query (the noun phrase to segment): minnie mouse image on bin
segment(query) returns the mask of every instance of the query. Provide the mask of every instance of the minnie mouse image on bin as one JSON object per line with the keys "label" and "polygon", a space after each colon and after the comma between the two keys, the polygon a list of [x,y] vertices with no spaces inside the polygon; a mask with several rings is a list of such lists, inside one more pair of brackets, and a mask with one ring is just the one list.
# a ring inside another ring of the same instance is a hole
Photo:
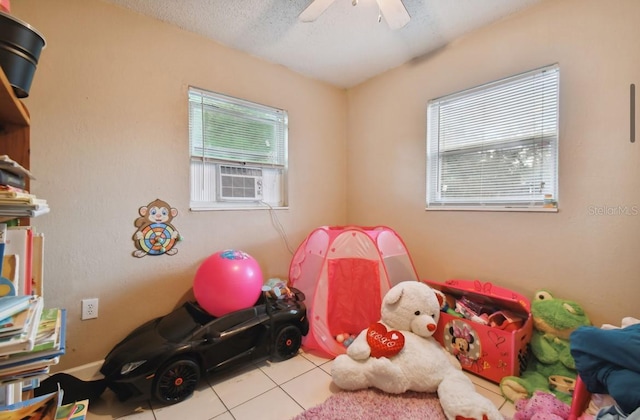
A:
{"label": "minnie mouse image on bin", "polygon": [[458,359],[462,367],[469,368],[477,361],[480,356],[480,343],[477,336],[477,333],[464,322],[459,320],[455,320],[448,323],[444,329],[444,341],[446,349]]}

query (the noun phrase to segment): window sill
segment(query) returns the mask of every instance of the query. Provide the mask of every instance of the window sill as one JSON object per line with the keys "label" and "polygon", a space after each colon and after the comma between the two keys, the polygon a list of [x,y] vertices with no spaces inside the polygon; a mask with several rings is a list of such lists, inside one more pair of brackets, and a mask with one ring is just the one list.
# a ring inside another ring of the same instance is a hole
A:
{"label": "window sill", "polygon": [[191,205],[189,210],[193,212],[216,211],[237,211],[256,210],[260,211],[265,210],[287,210],[290,208],[287,206],[274,206],[263,204],[260,206],[250,205],[252,206],[234,204],[233,205],[215,206],[202,206],[204,205],[196,206]]}
{"label": "window sill", "polygon": [[514,206],[495,207],[491,206],[472,206],[444,206],[426,207],[425,211],[479,211],[502,212],[525,212],[548,213],[556,213],[560,210],[556,207],[531,207],[514,205]]}

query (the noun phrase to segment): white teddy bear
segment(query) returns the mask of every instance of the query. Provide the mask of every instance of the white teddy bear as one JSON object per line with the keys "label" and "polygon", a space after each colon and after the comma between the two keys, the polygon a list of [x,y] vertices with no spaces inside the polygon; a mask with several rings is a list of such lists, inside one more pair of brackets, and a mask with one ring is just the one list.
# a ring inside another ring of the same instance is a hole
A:
{"label": "white teddy bear", "polygon": [[383,300],[381,310],[381,321],[361,332],[347,349],[347,353],[336,357],[332,366],[332,379],[337,386],[346,390],[355,390],[374,387],[386,392],[397,394],[410,390],[421,392],[437,392],[443,411],[448,419],[502,420],[503,418],[491,401],[477,393],[472,382],[461,370],[459,364],[455,365],[448,354],[432,336],[436,328],[443,296],[421,281],[404,281],[389,290]]}

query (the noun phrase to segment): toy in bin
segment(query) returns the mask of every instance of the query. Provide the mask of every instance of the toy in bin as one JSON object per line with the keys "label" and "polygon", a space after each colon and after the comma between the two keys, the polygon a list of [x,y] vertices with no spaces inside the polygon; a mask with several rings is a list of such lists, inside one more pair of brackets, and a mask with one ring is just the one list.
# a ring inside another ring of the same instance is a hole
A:
{"label": "toy in bin", "polygon": [[262,292],[267,292],[271,298],[276,299],[282,299],[289,298],[293,297],[293,293],[285,281],[278,278],[270,278],[262,288]]}
{"label": "toy in bin", "polygon": [[528,357],[528,345],[532,334],[533,322],[531,317],[529,300],[519,294],[507,289],[488,283],[466,280],[449,280],[444,283],[426,281],[431,287],[445,294],[445,302],[441,308],[442,312],[434,338],[450,353],[456,357],[464,369],[496,383],[506,376],[517,375],[526,368]]}
{"label": "toy in bin", "polygon": [[576,302],[565,299],[557,298],[547,291],[542,290],[535,293],[531,306],[531,310],[534,327],[530,344],[532,356],[525,371],[516,376],[505,376],[500,383],[500,388],[503,395],[511,401],[531,397],[536,390],[553,393],[560,401],[570,404],[575,390],[575,380],[577,373],[575,367],[575,362],[570,352],[570,334],[580,326],[590,325],[590,321],[583,308]]}

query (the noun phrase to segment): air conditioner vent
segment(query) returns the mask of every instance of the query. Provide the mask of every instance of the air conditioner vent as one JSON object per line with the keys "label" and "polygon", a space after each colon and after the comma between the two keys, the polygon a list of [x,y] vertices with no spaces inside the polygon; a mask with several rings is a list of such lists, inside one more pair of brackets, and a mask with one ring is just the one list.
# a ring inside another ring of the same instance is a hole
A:
{"label": "air conditioner vent", "polygon": [[227,201],[261,201],[263,198],[262,169],[242,166],[238,166],[220,165],[218,173],[218,196],[220,200]]}

